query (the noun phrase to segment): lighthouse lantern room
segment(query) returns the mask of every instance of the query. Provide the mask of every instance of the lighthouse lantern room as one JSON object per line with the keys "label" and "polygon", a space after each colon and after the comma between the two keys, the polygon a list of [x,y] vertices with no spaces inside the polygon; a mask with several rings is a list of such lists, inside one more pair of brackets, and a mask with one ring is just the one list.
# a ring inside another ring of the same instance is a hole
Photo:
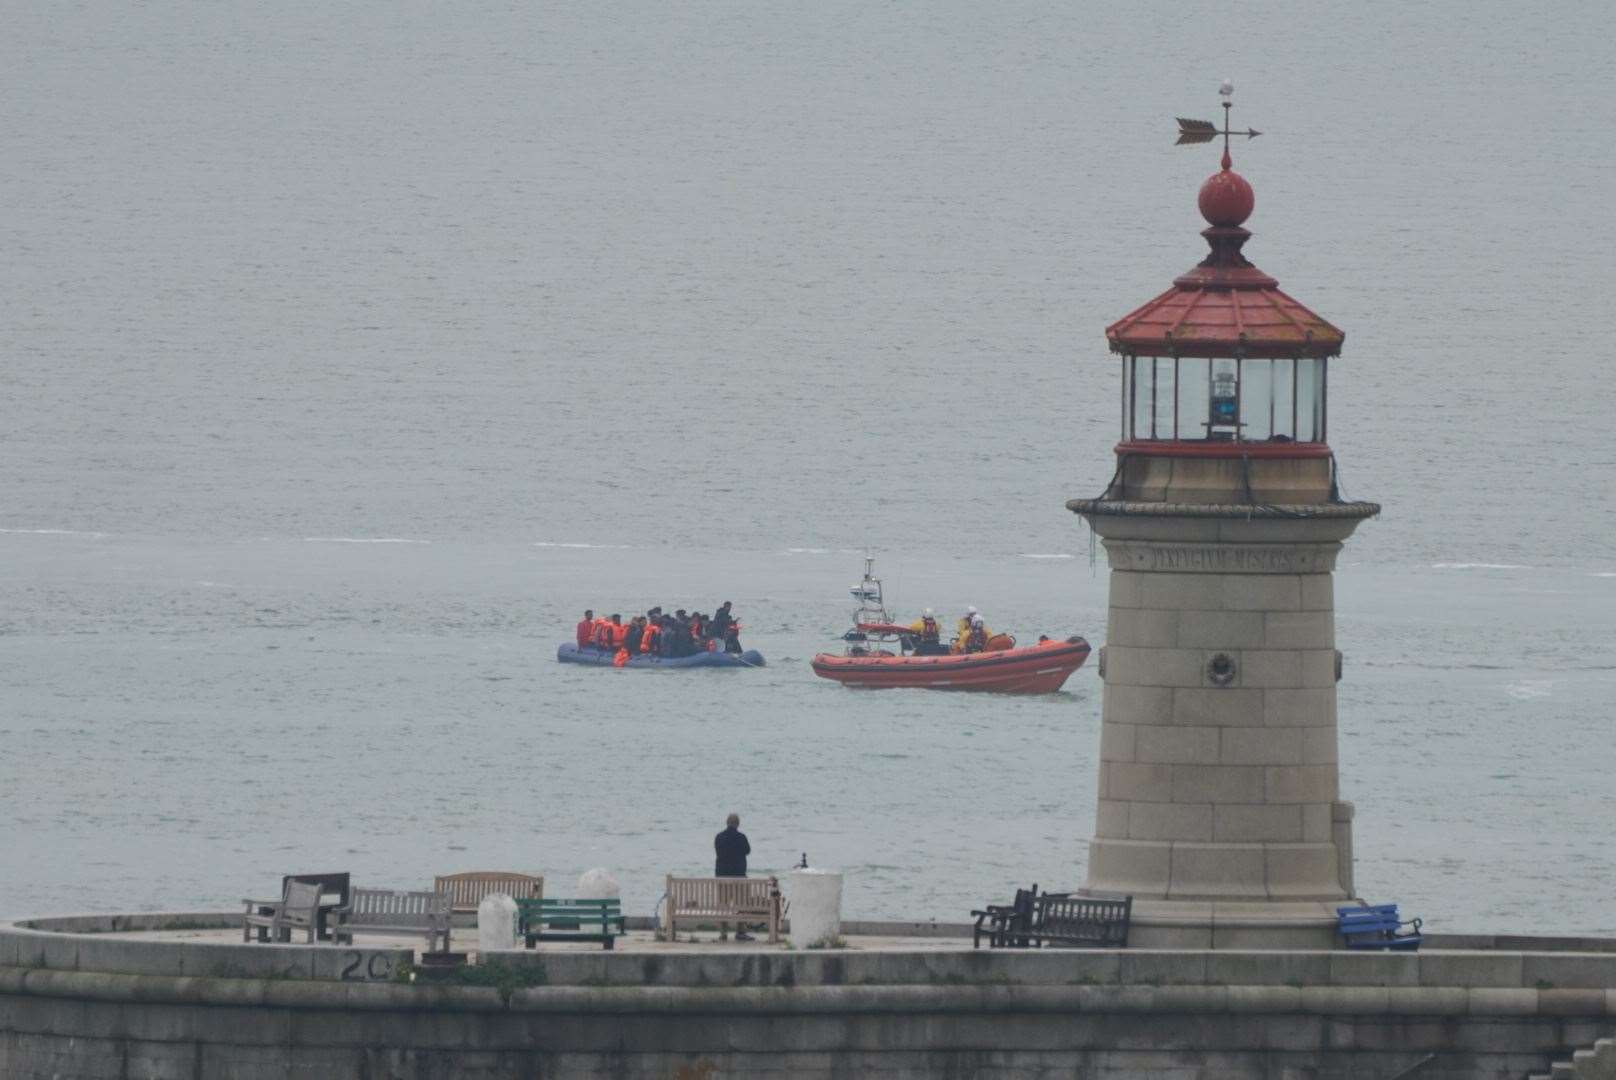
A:
{"label": "lighthouse lantern room", "polygon": [[[1110,349],[1121,356],[1119,480],[1130,497],[1204,502],[1229,485],[1261,502],[1329,500],[1335,498],[1327,416],[1329,360],[1341,352],[1344,333],[1279,288],[1276,280],[1252,264],[1242,250],[1251,233],[1242,227],[1256,205],[1253,188],[1234,168],[1227,143],[1229,132],[1225,93],[1225,126],[1221,132],[1209,123],[1181,120],[1181,142],[1205,141],[1222,134],[1225,144],[1221,167],[1201,187],[1197,204],[1208,226],[1202,233],[1210,249],[1203,262],[1174,280],[1171,288],[1106,328]],[[1239,467],[1207,465],[1197,470],[1180,469],[1176,484],[1154,460],[1166,457],[1239,462]]]}

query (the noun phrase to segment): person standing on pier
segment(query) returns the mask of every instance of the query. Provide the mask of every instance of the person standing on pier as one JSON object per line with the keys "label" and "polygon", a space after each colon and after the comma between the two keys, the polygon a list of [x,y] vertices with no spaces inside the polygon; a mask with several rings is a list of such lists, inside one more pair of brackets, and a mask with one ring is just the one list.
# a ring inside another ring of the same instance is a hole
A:
{"label": "person standing on pier", "polygon": [[715,877],[747,877],[747,858],[750,852],[749,842],[745,834],[739,831],[740,820],[738,814],[732,813],[727,816],[725,829],[716,835],[714,844],[716,857]]}
{"label": "person standing on pier", "polygon": [[[747,857],[751,850],[746,835],[738,830],[740,820],[738,814],[730,813],[726,821],[726,828],[715,836],[715,877],[744,878],[747,874]],[[738,924],[735,937],[737,941],[752,941],[746,924]]]}

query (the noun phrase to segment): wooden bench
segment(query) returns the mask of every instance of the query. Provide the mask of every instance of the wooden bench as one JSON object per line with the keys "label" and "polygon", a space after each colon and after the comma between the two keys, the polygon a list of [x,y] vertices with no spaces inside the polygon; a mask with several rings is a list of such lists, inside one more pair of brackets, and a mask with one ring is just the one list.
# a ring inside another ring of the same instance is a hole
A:
{"label": "wooden bench", "polygon": [[351,891],[349,904],[333,909],[332,933],[338,944],[351,944],[355,933],[421,934],[426,936],[428,952],[441,942],[441,951],[448,952],[450,932],[450,898],[437,892],[356,888]]}
{"label": "wooden bench", "polygon": [[295,881],[318,884],[322,887],[322,898],[318,914],[318,939],[330,941],[329,913],[335,908],[348,902],[351,888],[350,872],[332,872],[328,873],[312,873],[284,875],[282,883],[283,893],[288,882]]}
{"label": "wooden bench", "polygon": [[475,913],[483,899],[492,894],[506,894],[517,900],[543,898],[543,877],[513,872],[462,872],[434,877],[433,891],[450,896],[452,913]]}
{"label": "wooden bench", "polygon": [[717,925],[722,928],[733,925],[739,932],[749,925],[766,923],[769,943],[779,943],[782,906],[777,878],[679,878],[669,875],[666,879],[668,914],[667,928],[670,942],[677,940],[677,926],[682,922],[688,925]]}
{"label": "wooden bench", "polygon": [[615,939],[627,932],[619,898],[583,899],[538,899],[517,899],[520,934],[527,948],[532,949],[537,941],[599,941],[607,951],[614,949]]}
{"label": "wooden bench", "polygon": [[[1404,951],[1417,951],[1423,940],[1420,919],[1400,920],[1397,904],[1337,907],[1338,930],[1348,949],[1384,949]],[[1412,928],[1408,933],[1401,932],[1404,926]]]}
{"label": "wooden bench", "polygon": [[306,930],[308,943],[314,943],[319,929],[321,912],[322,886],[317,883],[288,880],[284,885],[281,900],[243,899],[246,907],[243,920],[243,942],[251,942],[253,929],[259,930],[259,941],[272,939],[278,942],[289,942],[292,928]]}
{"label": "wooden bench", "polygon": [[975,921],[973,929],[973,948],[979,948],[983,937],[987,936],[990,948],[1027,947],[1030,943],[1027,936],[1031,930],[1038,885],[1034,884],[1030,889],[1017,889],[1012,905],[985,905],[984,909],[971,911]]}
{"label": "wooden bench", "polygon": [[1083,897],[1066,894],[1046,894],[1036,898],[1031,932],[1028,936],[1034,947],[1073,947],[1126,948],[1131,918],[1132,896],[1120,900]]}

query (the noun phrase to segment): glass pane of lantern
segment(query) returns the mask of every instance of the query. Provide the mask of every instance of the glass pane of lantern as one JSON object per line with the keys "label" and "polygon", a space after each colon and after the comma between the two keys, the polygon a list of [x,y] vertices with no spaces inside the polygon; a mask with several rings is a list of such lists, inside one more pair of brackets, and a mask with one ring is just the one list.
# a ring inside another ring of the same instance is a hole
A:
{"label": "glass pane of lantern", "polygon": [[1295,360],[1287,358],[1272,361],[1272,413],[1273,419],[1272,436],[1295,439],[1293,418],[1294,370]]}
{"label": "glass pane of lantern", "polygon": [[1155,424],[1153,436],[1159,439],[1174,439],[1174,361],[1170,358],[1156,358],[1155,363]]}
{"label": "glass pane of lantern", "polygon": [[1131,438],[1142,439],[1150,437],[1151,396],[1151,377],[1153,358],[1145,357],[1135,357],[1133,363],[1133,420]]}
{"label": "glass pane of lantern", "polygon": [[1298,359],[1297,363],[1296,402],[1297,429],[1296,436],[1298,441],[1313,442],[1319,439],[1319,414],[1322,385],[1319,375],[1320,362],[1313,359]]}
{"label": "glass pane of lantern", "polygon": [[1240,417],[1243,422],[1240,438],[1255,441],[1270,439],[1272,432],[1271,407],[1272,397],[1272,362],[1264,359],[1254,360],[1247,359],[1242,362],[1240,376]]}
{"label": "glass pane of lantern", "polygon": [[1178,405],[1178,438],[1188,440],[1202,440],[1207,438],[1208,395],[1209,385],[1209,361],[1205,359],[1187,358],[1179,361],[1177,393]]}
{"label": "glass pane of lantern", "polygon": [[1210,408],[1208,420],[1209,438],[1234,439],[1240,429],[1240,415],[1238,393],[1238,367],[1233,359],[1219,359],[1213,361],[1212,368]]}

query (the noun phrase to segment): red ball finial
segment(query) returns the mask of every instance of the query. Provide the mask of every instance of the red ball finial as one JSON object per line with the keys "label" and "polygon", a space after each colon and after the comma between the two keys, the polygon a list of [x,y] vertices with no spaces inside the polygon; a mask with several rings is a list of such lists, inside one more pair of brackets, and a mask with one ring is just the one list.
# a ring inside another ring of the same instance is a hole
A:
{"label": "red ball finial", "polygon": [[1198,196],[1199,209],[1206,221],[1214,227],[1238,227],[1248,219],[1254,208],[1255,196],[1251,185],[1231,168],[1232,162],[1226,149],[1222,162],[1222,170],[1214,174],[1203,183]]}

